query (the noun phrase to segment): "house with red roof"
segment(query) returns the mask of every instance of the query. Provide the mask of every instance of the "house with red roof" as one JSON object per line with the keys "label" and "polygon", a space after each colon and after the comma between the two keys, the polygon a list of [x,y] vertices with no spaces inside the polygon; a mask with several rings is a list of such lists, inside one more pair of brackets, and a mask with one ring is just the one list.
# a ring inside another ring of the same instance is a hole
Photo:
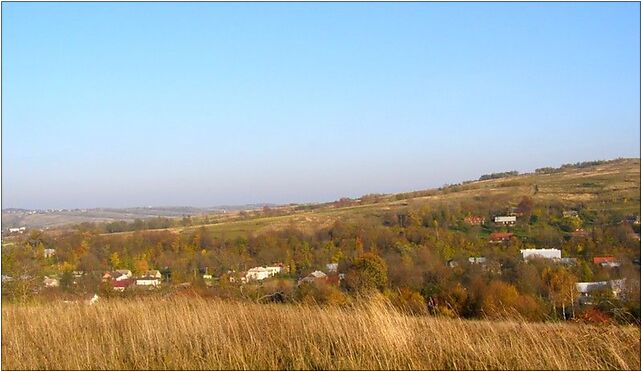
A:
{"label": "house with red roof", "polygon": [[618,267],[622,264],[613,256],[597,256],[593,257],[593,263],[599,265],[603,267]]}
{"label": "house with red roof", "polygon": [[490,243],[498,243],[510,241],[513,236],[513,233],[503,232],[495,232],[490,234]]}

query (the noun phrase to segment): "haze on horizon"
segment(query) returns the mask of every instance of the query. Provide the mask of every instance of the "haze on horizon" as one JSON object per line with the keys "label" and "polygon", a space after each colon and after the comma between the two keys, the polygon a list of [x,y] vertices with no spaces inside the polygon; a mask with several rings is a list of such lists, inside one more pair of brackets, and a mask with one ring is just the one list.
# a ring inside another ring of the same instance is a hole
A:
{"label": "haze on horizon", "polygon": [[640,3],[121,3],[6,3],[2,3],[2,136],[2,208],[76,208],[178,205],[202,207],[219,205],[332,201],[344,196],[419,190],[478,177],[482,174],[510,170],[522,171],[580,161],[640,156]]}

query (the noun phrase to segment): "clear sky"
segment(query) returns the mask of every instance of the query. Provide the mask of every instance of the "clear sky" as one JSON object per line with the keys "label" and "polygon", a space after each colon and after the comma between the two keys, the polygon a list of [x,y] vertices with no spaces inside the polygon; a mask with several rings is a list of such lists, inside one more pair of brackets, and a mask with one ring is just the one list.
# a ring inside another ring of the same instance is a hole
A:
{"label": "clear sky", "polygon": [[78,3],[3,3],[2,10],[2,208],[73,208],[182,205],[207,206],[261,202],[317,202],[365,194],[410,191],[478,178],[482,174],[516,169],[520,171],[578,161],[640,156],[640,7],[638,3]]}

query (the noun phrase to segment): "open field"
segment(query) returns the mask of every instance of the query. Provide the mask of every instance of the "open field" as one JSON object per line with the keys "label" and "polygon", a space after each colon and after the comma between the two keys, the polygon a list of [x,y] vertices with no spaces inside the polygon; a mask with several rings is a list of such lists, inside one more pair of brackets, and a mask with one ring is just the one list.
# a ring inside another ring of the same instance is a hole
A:
{"label": "open field", "polygon": [[231,303],[187,297],[174,297],[169,299],[101,300],[95,305],[58,303],[54,304],[2,305],[2,369],[11,369],[326,369],[463,369],[536,370],[567,369],[640,370],[640,328],[633,326],[593,326],[577,324],[468,321],[402,315],[380,300],[347,308]]}

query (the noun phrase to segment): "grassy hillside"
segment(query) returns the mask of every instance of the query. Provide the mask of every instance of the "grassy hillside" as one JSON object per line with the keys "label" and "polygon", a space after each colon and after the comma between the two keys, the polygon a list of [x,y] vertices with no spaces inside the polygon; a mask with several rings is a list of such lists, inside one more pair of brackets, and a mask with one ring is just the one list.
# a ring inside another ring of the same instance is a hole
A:
{"label": "grassy hillside", "polygon": [[521,197],[530,196],[536,204],[560,203],[570,208],[577,208],[580,204],[586,211],[618,211],[623,214],[640,214],[640,159],[622,159],[599,165],[582,168],[569,168],[553,174],[541,174],[533,173],[490,180],[469,182],[436,189],[407,193],[378,196],[375,201],[365,198],[348,206],[338,207],[336,202],[316,206],[311,210],[306,210],[300,206],[291,206],[275,209],[281,216],[257,216],[239,220],[238,214],[221,217],[215,223],[170,229],[174,231],[192,230],[204,225],[212,232],[229,237],[292,227],[308,231],[327,226],[338,220],[349,222],[358,222],[363,219],[381,216],[382,213],[399,211],[409,207],[422,208],[429,208],[441,205],[483,202],[491,199],[505,201],[506,205],[517,205]]}
{"label": "grassy hillside", "polygon": [[316,370],[369,369],[524,370],[635,370],[640,368],[640,328],[632,326],[592,326],[577,324],[532,324],[516,322],[466,321],[403,315],[379,300],[349,308],[229,303],[189,298],[102,301],[93,306],[82,304],[2,305],[2,369],[90,369],[143,370],[147,369]]}

